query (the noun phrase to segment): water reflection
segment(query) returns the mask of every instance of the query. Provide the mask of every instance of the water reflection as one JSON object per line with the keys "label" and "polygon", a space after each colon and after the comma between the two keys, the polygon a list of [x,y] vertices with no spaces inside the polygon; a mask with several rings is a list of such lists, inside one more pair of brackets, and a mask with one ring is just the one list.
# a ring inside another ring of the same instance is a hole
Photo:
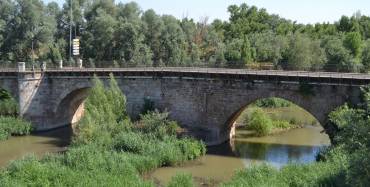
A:
{"label": "water reflection", "polygon": [[250,133],[242,130],[238,130],[236,138],[232,141],[216,146],[208,147],[207,155],[196,161],[181,167],[173,167],[161,168],[157,170],[152,174],[152,178],[166,184],[175,173],[182,172],[191,173],[197,179],[210,180],[216,183],[230,179],[236,170],[246,168],[256,164],[267,163],[277,168],[280,168],[289,163],[293,163],[304,164],[314,162],[319,151],[330,144],[330,140],[326,134],[321,133],[323,127],[317,127],[309,126],[301,129],[296,129],[279,134],[263,137],[250,137]]}

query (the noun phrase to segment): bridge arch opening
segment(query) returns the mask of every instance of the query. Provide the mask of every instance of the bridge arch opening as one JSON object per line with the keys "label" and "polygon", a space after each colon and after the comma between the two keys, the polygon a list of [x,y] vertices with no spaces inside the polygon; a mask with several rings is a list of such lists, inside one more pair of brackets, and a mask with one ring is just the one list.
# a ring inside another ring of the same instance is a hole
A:
{"label": "bridge arch opening", "polygon": [[[230,129],[230,141],[227,143],[235,156],[245,159],[245,163],[251,164],[267,162],[273,166],[280,167],[289,163],[307,163],[314,162],[320,151],[331,144],[330,138],[326,132],[325,126],[318,121],[310,112],[299,106],[287,100],[279,98],[267,98],[256,100],[241,109],[233,116],[233,120],[229,127]],[[260,122],[270,123],[268,124],[255,125]],[[259,131],[261,127],[263,130]],[[269,126],[269,128],[264,127]]]}
{"label": "bridge arch opening", "polygon": [[84,113],[84,102],[88,96],[90,88],[88,87],[83,87],[85,88],[80,88],[73,91],[69,93],[64,97],[61,100],[57,106],[57,108],[55,112],[55,116],[54,120],[55,128],[64,126],[69,125],[73,125],[79,121],[82,117]]}
{"label": "bridge arch opening", "polygon": [[[326,137],[328,134],[328,128],[325,123],[326,120],[320,120],[315,117],[315,113],[311,112],[303,106],[298,105],[292,101],[278,97],[267,97],[269,98],[258,99],[251,102],[239,109],[230,117],[226,127],[230,140],[234,140],[239,137],[244,136],[250,137],[257,136],[266,136],[273,134],[282,133],[292,129],[305,128],[310,128],[312,127],[319,128],[321,133]],[[258,127],[258,120],[269,123]],[[252,116],[257,115],[259,116]]]}

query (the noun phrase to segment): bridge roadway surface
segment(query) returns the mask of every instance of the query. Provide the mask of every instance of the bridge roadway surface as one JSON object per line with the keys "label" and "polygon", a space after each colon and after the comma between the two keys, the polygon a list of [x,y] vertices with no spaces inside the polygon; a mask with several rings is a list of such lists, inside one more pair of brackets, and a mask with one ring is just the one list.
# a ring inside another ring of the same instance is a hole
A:
{"label": "bridge roadway surface", "polygon": [[[370,84],[370,74],[364,73],[352,73],[330,72],[297,71],[269,70],[259,70],[237,69],[215,68],[202,68],[180,67],[138,67],[136,68],[74,68],[52,69],[46,69],[45,73],[50,76],[90,76],[94,74],[101,75],[108,73],[112,73],[127,76],[164,76],[195,77],[205,77],[210,78],[221,77],[253,80],[300,81],[327,83],[361,85]],[[2,68],[0,71],[0,76],[15,75],[19,72],[14,68]],[[33,73],[28,68],[24,73]],[[34,72],[41,72],[39,69]]]}

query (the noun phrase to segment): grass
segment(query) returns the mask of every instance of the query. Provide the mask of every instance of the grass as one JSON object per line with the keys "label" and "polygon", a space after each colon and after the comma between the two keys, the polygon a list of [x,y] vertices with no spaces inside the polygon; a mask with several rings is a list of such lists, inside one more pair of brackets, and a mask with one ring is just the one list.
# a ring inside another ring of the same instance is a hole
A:
{"label": "grass", "polygon": [[11,117],[1,117],[0,115],[0,140],[4,140],[8,139],[11,136],[21,136],[30,134],[32,130],[32,124],[19,118]]}
{"label": "grass", "polygon": [[286,166],[279,170],[270,166],[266,165],[254,166],[250,168],[238,171],[231,181],[223,183],[221,186],[226,187],[240,186],[247,187],[258,187],[267,186],[271,187],[302,186],[345,186],[344,176],[348,166],[347,167],[348,162],[346,156],[341,153],[336,153],[337,155],[332,157],[332,159],[325,162],[319,162],[306,165],[291,164]]}

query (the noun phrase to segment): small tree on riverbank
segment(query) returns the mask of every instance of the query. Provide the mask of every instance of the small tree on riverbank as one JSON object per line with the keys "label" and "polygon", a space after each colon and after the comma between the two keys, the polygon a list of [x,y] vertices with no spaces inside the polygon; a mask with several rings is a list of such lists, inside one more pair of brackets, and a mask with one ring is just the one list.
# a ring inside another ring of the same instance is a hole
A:
{"label": "small tree on riverbank", "polygon": [[273,126],[272,121],[270,117],[260,108],[256,108],[252,113],[248,124],[249,124],[248,128],[255,131],[256,135],[259,136],[263,136],[267,135],[272,132]]}

